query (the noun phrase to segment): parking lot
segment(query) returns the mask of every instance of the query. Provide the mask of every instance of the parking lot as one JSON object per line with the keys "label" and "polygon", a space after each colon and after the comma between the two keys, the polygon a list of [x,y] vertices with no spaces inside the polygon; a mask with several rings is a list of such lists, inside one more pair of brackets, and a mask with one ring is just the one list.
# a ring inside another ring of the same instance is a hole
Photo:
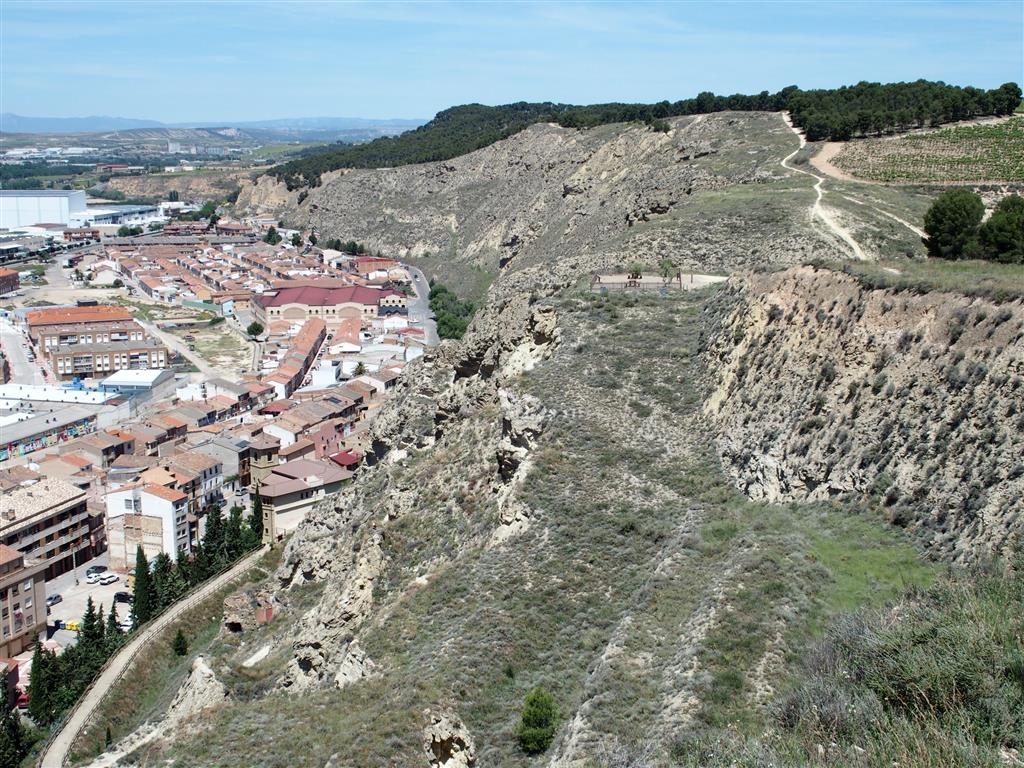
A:
{"label": "parking lot", "polygon": [[[49,609],[47,620],[51,626],[56,620],[69,621],[80,621],[86,609],[87,600],[91,596],[97,608],[102,604],[105,616],[114,600],[115,592],[128,591],[126,574],[116,573],[118,580],[114,583],[106,585],[98,584],[87,584],[86,579],[86,570],[93,565],[107,565],[107,556],[105,553],[77,567],[77,571],[65,574],[47,584],[47,595],[60,594],[63,600]],[[130,605],[126,603],[117,603],[117,613],[119,620],[129,616]]]}

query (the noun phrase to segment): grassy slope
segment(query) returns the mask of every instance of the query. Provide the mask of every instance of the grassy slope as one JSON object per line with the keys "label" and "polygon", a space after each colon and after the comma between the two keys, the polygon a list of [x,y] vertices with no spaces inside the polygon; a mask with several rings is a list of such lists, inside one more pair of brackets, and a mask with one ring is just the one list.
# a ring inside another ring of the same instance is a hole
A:
{"label": "grassy slope", "polygon": [[[267,578],[273,571],[282,553],[280,549],[267,553],[259,565],[250,571],[246,580],[229,585],[187,612],[164,631],[135,662],[129,671],[105,698],[95,718],[78,739],[71,762],[81,762],[103,751],[107,726],[115,741],[129,734],[145,721],[166,711],[181,684],[188,675],[194,654],[206,652],[217,637],[221,625],[224,599],[239,588],[242,583],[252,583]],[[190,655],[179,658],[170,647],[179,627],[184,631],[189,642]]]}
{"label": "grassy slope", "polygon": [[1024,265],[998,263],[978,260],[950,261],[939,259],[869,262],[845,262],[840,268],[844,271],[857,277],[869,287],[882,288],[893,288],[924,293],[934,291],[956,292],[973,296],[982,296],[998,301],[1013,300],[1024,296]]}
{"label": "grassy slope", "polygon": [[[695,724],[715,728],[728,723],[746,733],[763,729],[764,713],[756,704],[767,681],[777,686],[788,677],[793,661],[833,613],[854,605],[883,603],[908,584],[927,583],[932,573],[900,535],[881,526],[871,514],[825,504],[768,507],[750,503],[729,486],[699,425],[696,356],[702,298],[680,297],[630,306],[622,300],[563,299],[560,306],[564,336],[556,356],[523,379],[522,385],[558,411],[536,452],[537,466],[527,481],[523,496],[535,511],[531,529],[501,548],[466,547],[434,571],[427,585],[395,594],[381,620],[366,625],[361,637],[367,653],[387,671],[384,677],[304,696],[301,717],[281,717],[295,702],[283,695],[237,704],[212,716],[212,730],[172,745],[169,755],[190,764],[229,765],[242,753],[253,767],[322,764],[335,752],[355,766],[419,764],[423,708],[453,704],[476,739],[481,765],[528,765],[512,737],[524,692],[540,682],[553,691],[566,716],[589,700],[589,727],[628,743],[647,731],[682,735]],[[402,586],[445,546],[438,510],[424,510],[388,532],[389,585]],[[471,526],[480,523],[455,511],[444,518],[446,525]],[[698,674],[689,681],[684,671],[695,657]]]}

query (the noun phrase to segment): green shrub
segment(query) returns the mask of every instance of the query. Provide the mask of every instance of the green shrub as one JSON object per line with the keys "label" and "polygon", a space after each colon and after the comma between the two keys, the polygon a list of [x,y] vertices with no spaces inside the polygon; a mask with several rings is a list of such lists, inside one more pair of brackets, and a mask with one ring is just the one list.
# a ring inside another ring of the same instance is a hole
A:
{"label": "green shrub", "polygon": [[517,739],[520,747],[525,753],[533,755],[542,753],[549,747],[554,737],[558,719],[558,711],[553,698],[543,687],[538,686],[530,690],[525,697],[520,724],[517,730]]}
{"label": "green shrub", "polygon": [[172,643],[172,649],[177,656],[185,656],[188,652],[188,643],[183,631],[179,628]]}

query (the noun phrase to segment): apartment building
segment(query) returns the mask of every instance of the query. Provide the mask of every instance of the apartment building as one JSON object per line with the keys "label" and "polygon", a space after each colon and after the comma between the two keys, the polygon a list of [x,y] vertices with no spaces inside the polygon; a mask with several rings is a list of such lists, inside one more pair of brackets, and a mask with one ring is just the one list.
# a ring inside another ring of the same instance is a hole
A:
{"label": "apartment building", "polygon": [[83,343],[50,347],[48,354],[53,371],[60,379],[93,378],[124,370],[162,369],[168,367],[171,355],[167,348],[155,339],[90,344]]}
{"label": "apartment building", "polygon": [[45,562],[33,559],[28,559],[16,549],[0,544],[0,657],[8,659],[28,650],[46,630]]}
{"label": "apartment building", "polygon": [[87,506],[86,492],[59,478],[45,478],[37,482],[10,490],[0,496],[0,543],[17,550],[30,559],[41,560],[45,567],[45,580],[51,580],[94,557],[92,524]]}
{"label": "apartment building", "polygon": [[190,552],[197,534],[197,524],[194,516],[189,514],[187,494],[170,487],[151,483],[121,488],[106,494],[106,518],[110,567],[124,571],[134,565],[137,549],[140,545],[150,560],[163,551],[175,561],[179,551]]}
{"label": "apartment building", "polygon": [[107,343],[115,341],[141,341],[145,336],[143,329],[136,323],[126,308],[101,305],[97,306],[59,307],[34,310],[26,313],[26,325],[30,337],[40,350],[46,351],[51,348],[76,344]]}

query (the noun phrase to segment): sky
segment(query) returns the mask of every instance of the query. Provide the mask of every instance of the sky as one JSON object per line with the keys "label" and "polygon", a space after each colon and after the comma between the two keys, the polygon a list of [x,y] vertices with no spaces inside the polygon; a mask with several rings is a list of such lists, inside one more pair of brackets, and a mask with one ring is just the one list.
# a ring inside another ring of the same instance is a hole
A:
{"label": "sky", "polygon": [[830,87],[866,80],[888,82],[921,78],[991,88],[1008,81],[1024,82],[1024,1],[986,2],[579,2],[288,2],[119,0],[59,2],[44,0],[0,0],[0,112],[49,117],[104,115],[176,122],[250,120],[311,116],[426,119],[448,106],[473,102],[551,101],[580,104],[613,101],[650,102],[686,98],[706,89],[718,93],[754,93],[795,84],[803,88]]}

